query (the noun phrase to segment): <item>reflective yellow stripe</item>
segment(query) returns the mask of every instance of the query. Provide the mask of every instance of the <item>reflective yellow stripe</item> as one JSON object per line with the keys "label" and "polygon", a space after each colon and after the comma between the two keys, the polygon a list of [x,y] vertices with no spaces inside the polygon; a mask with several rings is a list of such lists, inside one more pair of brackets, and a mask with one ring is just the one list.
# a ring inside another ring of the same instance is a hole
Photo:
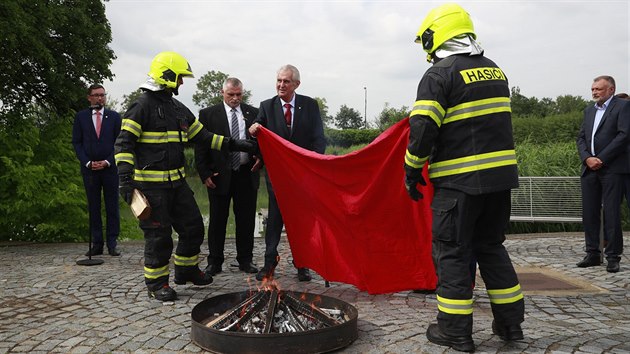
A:
{"label": "reflective yellow stripe", "polygon": [[444,118],[445,112],[441,105],[436,101],[423,100],[419,100],[415,102],[415,103],[410,115],[411,118],[415,115],[420,115],[427,116],[434,120],[438,127],[440,127]]}
{"label": "reflective yellow stripe", "polygon": [[144,275],[145,277],[150,279],[154,279],[165,276],[169,276],[169,266],[167,265],[159,268],[149,268],[145,266],[144,269]]}
{"label": "reflective yellow stripe", "polygon": [[114,155],[116,163],[116,165],[117,165],[123,162],[128,163],[132,165],[134,164],[134,155],[131,153],[119,153]]}
{"label": "reflective yellow stripe", "polygon": [[451,123],[459,120],[492,114],[492,113],[507,112],[511,112],[510,101],[510,97],[498,97],[486,99],[463,103],[453,107],[448,108],[445,116],[443,120],[443,124]]}
{"label": "reflective yellow stripe", "polygon": [[198,255],[192,256],[193,257],[188,257],[180,256],[176,254],[174,258],[174,261],[175,265],[182,266],[194,266],[198,264],[199,263],[199,259]]}
{"label": "reflective yellow stripe", "polygon": [[187,136],[191,139],[199,133],[203,127],[203,125],[197,120],[195,120],[188,130]]}
{"label": "reflective yellow stripe", "polygon": [[179,180],[181,178],[185,177],[185,167],[180,167],[182,168],[165,171],[153,170],[142,170],[136,169],[134,172],[134,180],[144,182],[163,182]]}
{"label": "reflective yellow stripe", "polygon": [[452,175],[466,173],[476,171],[517,164],[517,162],[514,150],[505,150],[470,156],[449,160],[436,162],[429,165],[429,174],[430,178],[435,178]]}
{"label": "reflective yellow stripe", "polygon": [[142,133],[142,128],[140,124],[130,119],[123,119],[121,129],[124,130],[128,131],[138,137],[140,137]]}
{"label": "reflective yellow stripe", "polygon": [[463,300],[459,299],[448,299],[437,295],[438,306],[438,310],[445,313],[449,314],[460,315],[469,315],[473,313],[473,299],[467,299]]}
{"label": "reflective yellow stripe", "polygon": [[211,145],[211,149],[216,150],[221,150],[223,144],[224,136],[220,136],[222,135],[215,134],[212,139]]}
{"label": "reflective yellow stripe", "polygon": [[181,132],[181,142],[180,139],[180,131],[167,131],[165,132],[143,132],[141,136],[139,137],[138,142],[143,143],[161,144],[162,143],[174,143],[187,142],[188,140],[187,134],[185,132]]}
{"label": "reflective yellow stripe", "polygon": [[412,155],[407,149],[405,157],[405,164],[413,168],[418,169],[422,168],[424,164],[428,159],[428,156],[423,158],[418,157],[414,155]]}
{"label": "reflective yellow stripe", "polygon": [[507,304],[514,303],[524,298],[521,290],[520,283],[515,286],[510,288],[504,289],[488,289],[487,292],[490,299],[491,303],[496,304]]}

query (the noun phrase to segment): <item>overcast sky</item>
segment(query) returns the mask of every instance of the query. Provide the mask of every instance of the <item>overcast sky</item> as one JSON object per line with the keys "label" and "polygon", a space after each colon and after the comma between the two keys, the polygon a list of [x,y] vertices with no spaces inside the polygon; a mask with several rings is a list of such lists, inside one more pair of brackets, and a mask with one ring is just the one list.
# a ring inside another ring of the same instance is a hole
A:
{"label": "overcast sky", "polygon": [[[152,58],[161,51],[174,50],[189,60],[196,78],[186,79],[178,98],[196,114],[201,107],[193,105],[192,98],[199,77],[213,69],[240,78],[252,95],[251,103],[256,107],[262,101],[275,95],[276,70],[283,64],[293,64],[300,70],[302,83],[296,92],[309,96],[326,98],[332,116],[344,104],[364,114],[366,92],[368,120],[373,121],[387,101],[393,107],[411,106],[415,100],[417,85],[422,75],[430,66],[420,45],[413,42],[419,26],[429,10],[443,3],[439,1],[305,1],[112,0],[105,2],[107,18],[111,25],[113,36],[111,46],[117,57],[112,66],[115,79],[105,83],[110,99],[119,99],[136,89],[145,80]],[[590,99],[590,86],[594,77],[604,74],[613,76],[617,82],[617,92],[630,92],[630,41],[628,1],[529,1],[458,1],[472,16],[478,39],[488,57],[495,61],[507,75],[511,87],[518,86],[524,96],[542,98],[570,94]]]}

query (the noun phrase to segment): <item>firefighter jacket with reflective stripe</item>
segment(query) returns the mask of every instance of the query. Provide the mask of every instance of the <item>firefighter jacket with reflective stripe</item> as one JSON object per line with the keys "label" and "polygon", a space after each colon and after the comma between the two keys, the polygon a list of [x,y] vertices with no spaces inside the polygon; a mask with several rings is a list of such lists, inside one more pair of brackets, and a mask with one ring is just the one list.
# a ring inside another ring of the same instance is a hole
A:
{"label": "firefighter jacket with reflective stripe", "polygon": [[436,187],[455,189],[473,195],[489,193],[518,187],[518,173],[512,133],[511,113],[508,81],[501,69],[491,60],[483,56],[454,55],[440,61],[427,70],[419,84],[417,92],[417,98],[410,116],[410,138],[405,160],[406,168],[421,169],[425,162],[429,160],[429,175],[432,182]]}
{"label": "firefighter jacket with reflective stripe", "polygon": [[171,92],[161,91],[145,91],[124,115],[120,134],[115,143],[115,158],[120,174],[132,173],[134,180],[144,188],[163,188],[177,181],[181,182],[185,176],[185,160],[184,151],[185,143],[189,141],[196,143],[208,144],[214,150],[227,149],[228,138],[208,132],[195,117],[190,110],[172,96]]}

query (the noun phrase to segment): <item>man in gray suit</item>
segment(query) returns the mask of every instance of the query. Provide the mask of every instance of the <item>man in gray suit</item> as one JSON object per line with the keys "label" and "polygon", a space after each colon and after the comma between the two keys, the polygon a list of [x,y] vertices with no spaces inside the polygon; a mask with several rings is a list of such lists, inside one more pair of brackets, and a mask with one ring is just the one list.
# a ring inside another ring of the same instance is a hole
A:
{"label": "man in gray suit", "polygon": [[[295,91],[300,84],[300,73],[294,65],[284,65],[277,72],[276,88],[278,95],[261,103],[258,116],[249,131],[252,136],[256,136],[259,128],[263,126],[283,138],[302,148],[322,154],[325,150],[326,142],[323,130],[323,125],[317,101],[307,96],[296,94]],[[265,237],[266,248],[265,253],[265,264],[256,277],[259,281],[273,276],[274,270],[277,264],[278,254],[277,248],[279,244],[282,229],[284,224],[271,183],[267,174],[267,187],[269,194],[269,209]],[[298,280],[303,281],[311,281],[311,276],[308,268],[298,268]]]}
{"label": "man in gray suit", "polygon": [[595,104],[585,108],[582,127],[577,138],[577,147],[582,163],[581,184],[583,204],[583,224],[585,231],[586,257],[576,265],[581,268],[601,265],[601,259],[599,245],[600,215],[603,204],[605,252],[608,272],[618,272],[620,257],[623,251],[623,241],[620,216],[620,204],[622,199],[624,174],[630,172],[630,164],[626,153],[630,131],[630,107],[625,100],[614,97],[615,89],[615,80],[609,76],[599,76],[594,79],[591,90]]}

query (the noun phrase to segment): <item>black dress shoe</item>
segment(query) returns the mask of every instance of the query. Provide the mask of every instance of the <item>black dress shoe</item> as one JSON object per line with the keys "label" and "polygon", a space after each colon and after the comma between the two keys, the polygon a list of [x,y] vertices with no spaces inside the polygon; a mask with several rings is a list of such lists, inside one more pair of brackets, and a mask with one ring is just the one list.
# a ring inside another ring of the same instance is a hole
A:
{"label": "black dress shoe", "polygon": [[577,267],[583,268],[602,265],[601,264],[601,260],[599,256],[595,256],[587,255],[583,260],[577,263]]}
{"label": "black dress shoe", "polygon": [[451,336],[443,333],[437,324],[430,324],[427,330],[426,335],[427,339],[431,342],[439,345],[451,347],[457,351],[468,352],[473,352],[475,349],[474,340],[473,342],[472,336]]}
{"label": "black dress shoe", "polygon": [[238,266],[239,270],[243,271],[243,272],[252,274],[258,272],[258,268],[251,262],[245,264],[241,264]]}
{"label": "black dress shoe", "polygon": [[87,251],[89,252],[86,252],[85,256],[89,256],[102,255],[103,253],[103,248],[101,247],[94,247],[90,250]]}
{"label": "black dress shoe", "polygon": [[512,325],[507,326],[499,325],[493,320],[492,325],[492,330],[494,334],[499,336],[502,340],[507,341],[512,341],[521,340],[524,338],[522,330],[520,324]]}
{"label": "black dress shoe", "polygon": [[308,268],[298,268],[298,280],[301,281],[311,281],[312,278],[310,272]]}
{"label": "black dress shoe", "polygon": [[218,265],[212,264],[213,265],[208,265],[205,270],[206,272],[212,276],[222,272],[222,265]]}
{"label": "black dress shoe", "polygon": [[273,278],[274,274],[275,266],[273,267],[265,265],[264,267],[260,269],[256,275],[256,279],[259,281],[264,281],[262,280],[266,278],[269,279]]}
{"label": "black dress shoe", "polygon": [[619,261],[608,261],[607,267],[606,268],[607,272],[614,273],[619,272],[620,268],[619,265]]}
{"label": "black dress shoe", "polygon": [[112,248],[114,249],[108,249],[108,254],[111,256],[120,256],[121,254],[118,250],[117,248]]}

